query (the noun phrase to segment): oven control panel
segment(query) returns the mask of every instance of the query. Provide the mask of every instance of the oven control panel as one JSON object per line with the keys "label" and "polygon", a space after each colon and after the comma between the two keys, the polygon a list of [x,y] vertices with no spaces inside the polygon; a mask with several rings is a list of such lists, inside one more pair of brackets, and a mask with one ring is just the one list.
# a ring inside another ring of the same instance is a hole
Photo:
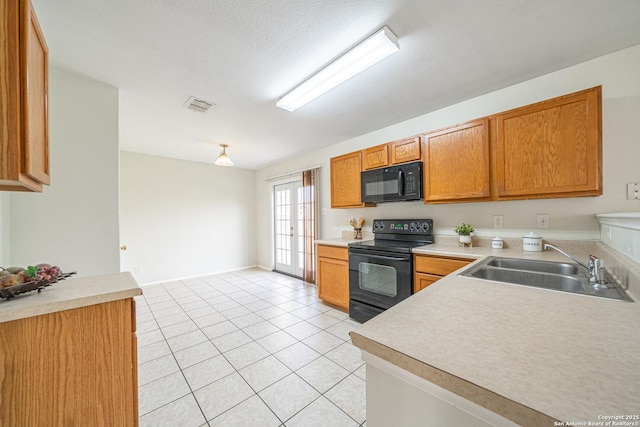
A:
{"label": "oven control panel", "polygon": [[432,235],[433,221],[430,219],[414,219],[408,220],[404,219],[402,220],[374,220],[373,222],[372,229],[373,233],[390,234],[401,234],[424,235]]}

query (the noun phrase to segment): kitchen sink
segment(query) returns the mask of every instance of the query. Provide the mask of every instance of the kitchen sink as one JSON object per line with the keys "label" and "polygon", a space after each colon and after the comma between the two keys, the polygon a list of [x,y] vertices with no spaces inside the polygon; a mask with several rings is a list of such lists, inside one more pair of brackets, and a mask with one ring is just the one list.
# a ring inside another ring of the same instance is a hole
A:
{"label": "kitchen sink", "polygon": [[478,278],[489,280],[523,285],[568,292],[584,292],[584,287],[580,279],[574,277],[542,273],[533,273],[530,271],[512,270],[500,268],[486,268],[477,270],[470,276]]}
{"label": "kitchen sink", "polygon": [[616,279],[607,272],[605,274],[607,281],[607,287],[594,287],[589,280],[586,269],[577,264],[569,263],[498,257],[491,256],[481,262],[470,267],[459,274],[461,276],[545,289],[627,301],[633,301],[620,286]]}
{"label": "kitchen sink", "polygon": [[486,264],[493,266],[508,269],[531,271],[542,273],[548,273],[564,275],[578,275],[580,272],[580,266],[576,264],[557,262],[530,260],[525,259],[505,258],[494,257]]}

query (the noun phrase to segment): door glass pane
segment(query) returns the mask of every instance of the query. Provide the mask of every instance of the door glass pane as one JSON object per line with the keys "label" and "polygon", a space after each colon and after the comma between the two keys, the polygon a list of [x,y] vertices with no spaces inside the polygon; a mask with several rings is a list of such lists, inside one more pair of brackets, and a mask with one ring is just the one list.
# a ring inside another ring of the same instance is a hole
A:
{"label": "door glass pane", "polygon": [[359,288],[368,291],[386,296],[393,297],[397,295],[398,286],[397,285],[397,272],[395,268],[390,266],[361,262],[359,265]]}
{"label": "door glass pane", "polygon": [[275,196],[275,238],[276,246],[275,251],[276,259],[276,263],[287,266],[291,266],[291,230],[292,226],[291,219],[291,188],[284,188],[282,189],[276,189]]}
{"label": "door glass pane", "polygon": [[304,234],[305,230],[304,225],[304,202],[302,182],[298,182],[296,185],[296,194],[297,196],[296,201],[297,205],[296,216],[297,224],[296,222],[297,252],[297,268],[300,273],[304,268],[305,247],[304,242]]}

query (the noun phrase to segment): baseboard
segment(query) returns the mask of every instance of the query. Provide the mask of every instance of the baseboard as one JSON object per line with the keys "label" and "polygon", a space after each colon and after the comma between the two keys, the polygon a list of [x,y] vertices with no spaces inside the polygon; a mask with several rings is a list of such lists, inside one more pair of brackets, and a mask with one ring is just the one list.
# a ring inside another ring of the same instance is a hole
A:
{"label": "baseboard", "polygon": [[150,286],[167,283],[178,281],[187,280],[201,277],[206,276],[216,275],[233,272],[254,268],[258,268],[267,270],[266,268],[256,265],[246,266],[232,269],[224,270],[220,270],[212,272],[206,272],[195,275],[183,276],[156,281],[151,282],[139,283],[139,286],[143,287]]}

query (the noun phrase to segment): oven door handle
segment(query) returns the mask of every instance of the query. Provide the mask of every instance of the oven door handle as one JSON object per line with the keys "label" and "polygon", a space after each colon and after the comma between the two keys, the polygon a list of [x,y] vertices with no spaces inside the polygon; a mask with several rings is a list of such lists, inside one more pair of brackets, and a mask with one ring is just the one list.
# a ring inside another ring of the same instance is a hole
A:
{"label": "oven door handle", "polygon": [[391,261],[406,261],[410,259],[410,256],[402,257],[397,257],[381,255],[377,255],[366,253],[353,253],[367,258],[371,258],[380,259]]}

